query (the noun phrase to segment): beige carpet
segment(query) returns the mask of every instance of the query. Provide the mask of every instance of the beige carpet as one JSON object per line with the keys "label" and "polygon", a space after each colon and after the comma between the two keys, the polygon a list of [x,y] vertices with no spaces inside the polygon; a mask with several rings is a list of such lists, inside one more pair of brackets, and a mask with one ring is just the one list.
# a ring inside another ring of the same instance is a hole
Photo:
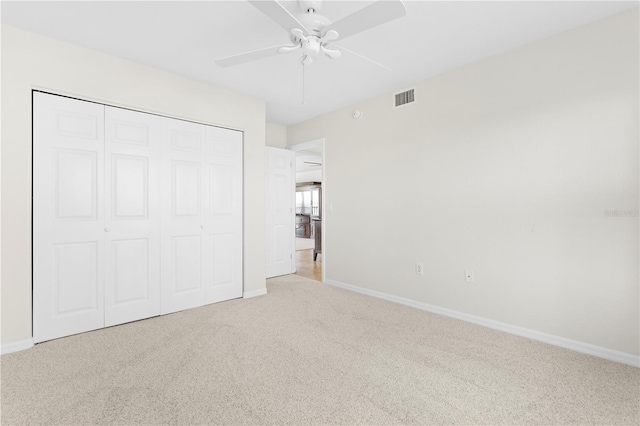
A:
{"label": "beige carpet", "polygon": [[1,356],[2,424],[341,424],[639,424],[640,370],[518,337],[331,287],[297,276],[287,276],[269,280],[268,295],[253,299],[231,301],[48,342],[23,352]]}

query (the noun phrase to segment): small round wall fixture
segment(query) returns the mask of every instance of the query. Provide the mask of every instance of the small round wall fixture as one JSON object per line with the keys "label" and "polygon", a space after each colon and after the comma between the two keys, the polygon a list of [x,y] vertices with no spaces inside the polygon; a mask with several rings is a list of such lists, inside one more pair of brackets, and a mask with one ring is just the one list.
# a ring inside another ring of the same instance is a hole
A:
{"label": "small round wall fixture", "polygon": [[360,119],[362,116],[362,110],[358,109],[357,109],[352,112],[352,117],[355,119]]}

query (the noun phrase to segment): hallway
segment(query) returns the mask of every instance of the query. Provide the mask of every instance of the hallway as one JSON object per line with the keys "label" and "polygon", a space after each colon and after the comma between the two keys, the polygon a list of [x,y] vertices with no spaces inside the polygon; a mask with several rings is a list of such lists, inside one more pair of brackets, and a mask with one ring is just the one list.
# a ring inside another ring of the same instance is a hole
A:
{"label": "hallway", "polygon": [[296,250],[296,275],[297,275],[317,281],[322,282],[322,254],[318,254],[317,259],[314,263],[313,258],[313,249]]}

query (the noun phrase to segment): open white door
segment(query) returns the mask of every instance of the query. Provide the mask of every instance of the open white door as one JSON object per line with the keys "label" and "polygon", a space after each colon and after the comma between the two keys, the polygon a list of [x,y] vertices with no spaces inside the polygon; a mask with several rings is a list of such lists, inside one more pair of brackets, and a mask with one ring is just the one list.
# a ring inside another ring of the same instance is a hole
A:
{"label": "open white door", "polygon": [[266,171],[266,240],[267,246],[266,255],[266,278],[282,275],[295,273],[295,261],[294,257],[295,243],[295,176],[294,172],[295,152],[271,147],[265,147]]}

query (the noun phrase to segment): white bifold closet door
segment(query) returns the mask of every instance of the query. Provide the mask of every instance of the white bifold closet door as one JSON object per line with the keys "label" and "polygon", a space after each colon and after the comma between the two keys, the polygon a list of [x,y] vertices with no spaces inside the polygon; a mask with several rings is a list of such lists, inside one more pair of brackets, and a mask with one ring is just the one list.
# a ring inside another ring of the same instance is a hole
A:
{"label": "white bifold closet door", "polygon": [[33,200],[33,290],[34,340],[38,342],[242,296],[242,132],[235,131],[57,96],[34,92]]}
{"label": "white bifold closet door", "polygon": [[242,296],[242,260],[242,134],[236,131],[177,120],[166,119],[163,135],[162,191],[162,275],[166,282],[162,289],[162,310],[163,314]]}
{"label": "white bifold closet door", "polygon": [[159,315],[160,310],[160,163],[161,118],[150,114],[105,106],[105,233],[105,327]]}
{"label": "white bifold closet door", "polygon": [[162,183],[162,275],[166,282],[162,289],[162,313],[164,314],[202,305],[205,297],[205,269],[206,247],[203,236],[205,228],[203,200],[205,193],[204,159],[202,153],[205,143],[205,127],[199,124],[177,120],[166,120],[163,134]]}
{"label": "white bifold closet door", "polygon": [[34,96],[33,115],[33,301],[34,341],[38,342],[104,327],[105,240],[104,209],[104,106],[65,98],[46,95],[35,92]]}
{"label": "white bifold closet door", "polygon": [[219,127],[206,126],[206,146],[203,153],[206,181],[205,185],[207,205],[205,207],[205,226],[203,234],[208,256],[205,271],[205,303],[212,303],[242,297],[243,268],[242,221],[243,216],[242,189],[243,181],[242,161],[243,133]]}

